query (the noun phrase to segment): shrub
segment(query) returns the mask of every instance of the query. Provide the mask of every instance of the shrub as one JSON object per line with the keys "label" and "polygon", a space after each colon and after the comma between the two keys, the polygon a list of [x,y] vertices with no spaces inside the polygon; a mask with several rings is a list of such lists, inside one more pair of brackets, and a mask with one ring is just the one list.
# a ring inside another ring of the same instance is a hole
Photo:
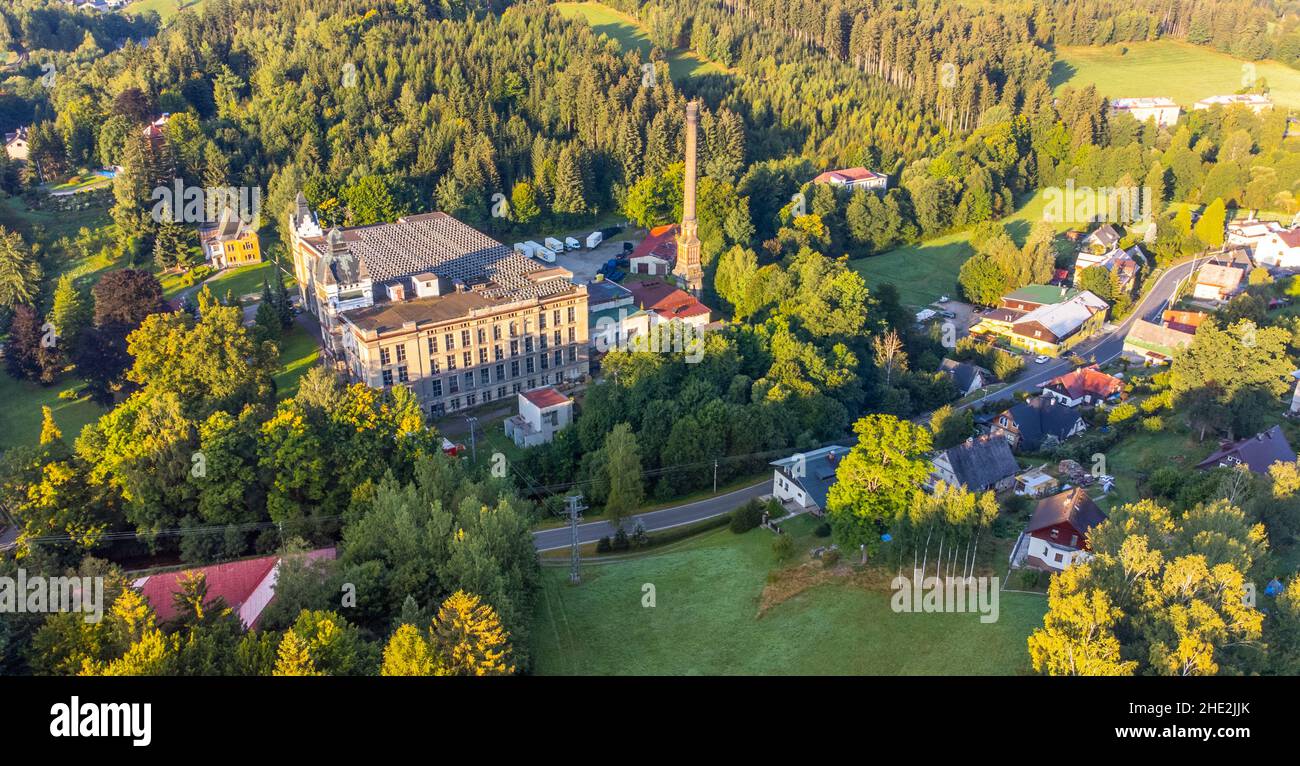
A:
{"label": "shrub", "polygon": [[1164,427],[1164,421],[1162,417],[1158,415],[1153,415],[1142,420],[1141,423],[1144,430],[1153,433],[1162,431]]}
{"label": "shrub", "polygon": [[598,540],[596,548],[598,553],[608,553],[611,549],[611,542],[609,536],[603,536]]}
{"label": "shrub", "polygon": [[814,531],[815,536],[819,538],[825,538],[830,536],[832,531],[829,522],[823,522],[817,526]]}
{"label": "shrub", "polygon": [[822,563],[824,568],[832,568],[839,563],[841,556],[841,552],[837,549],[828,549],[822,553]]}
{"label": "shrub", "polygon": [[1123,403],[1118,405],[1109,412],[1108,421],[1109,424],[1118,424],[1129,420],[1135,416],[1138,411],[1136,407],[1129,403]]}
{"label": "shrub", "polygon": [[786,534],[780,534],[773,543],[772,549],[777,558],[778,562],[784,563],[794,556],[794,542],[790,535]]}
{"label": "shrub", "polygon": [[621,526],[615,533],[611,546],[614,551],[627,551],[630,547],[630,540],[626,531]]}
{"label": "shrub", "polygon": [[732,512],[730,520],[730,528],[733,533],[740,534],[752,530],[761,524],[764,510],[763,505],[756,499],[746,503]]}

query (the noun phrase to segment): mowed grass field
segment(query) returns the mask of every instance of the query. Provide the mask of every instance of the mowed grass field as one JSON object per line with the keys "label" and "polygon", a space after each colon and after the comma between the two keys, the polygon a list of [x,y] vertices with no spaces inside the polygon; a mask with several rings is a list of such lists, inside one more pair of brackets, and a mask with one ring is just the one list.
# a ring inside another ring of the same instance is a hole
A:
{"label": "mowed grass field", "polygon": [[[851,261],[849,265],[865,278],[869,287],[890,282],[898,288],[901,300],[906,305],[922,308],[944,295],[958,297],[958,271],[973,252],[969,242],[972,231],[967,230]],[[1026,199],[1014,213],[1000,220],[1017,243],[1023,244],[1034,224],[1043,219],[1046,197],[1041,191]],[[1059,232],[1072,228],[1071,223],[1056,224]]]}
{"label": "mowed grass field", "polygon": [[[597,2],[559,2],[552,5],[565,19],[582,18],[598,33],[604,34],[617,41],[625,50],[637,49],[644,60],[649,61],[653,44],[639,21],[632,16]],[[675,80],[702,74],[725,74],[725,68],[716,63],[702,58],[693,52],[675,51],[669,53],[669,75]]]}
{"label": "mowed grass field", "polygon": [[[852,674],[903,675],[1009,675],[1030,673],[1026,639],[1042,620],[1048,601],[1041,595],[1001,592],[998,622],[983,624],[975,613],[955,614],[894,613],[888,590],[872,591],[843,579],[813,587],[757,616],[768,572],[776,566],[771,533],[759,528],[738,536],[723,528],[640,558],[583,567],[581,585],[569,585],[567,567],[544,568],[544,591],[535,628],[535,672],[545,675]],[[654,585],[656,606],[642,607],[643,586]]]}
{"label": "mowed grass field", "polygon": [[1093,83],[1105,97],[1167,96],[1188,110],[1197,101],[1208,96],[1235,93],[1243,87],[1243,77],[1251,74],[1268,82],[1275,105],[1290,108],[1300,108],[1300,72],[1275,61],[1247,62],[1209,48],[1174,40],[1160,40],[1102,47],[1063,47],[1058,49],[1050,83],[1058,90],[1066,86],[1080,87]]}
{"label": "mowed grass field", "polygon": [[166,22],[184,8],[197,8],[202,5],[204,0],[139,0],[128,5],[124,10],[128,13],[141,13],[152,10],[158,13],[162,21]]}

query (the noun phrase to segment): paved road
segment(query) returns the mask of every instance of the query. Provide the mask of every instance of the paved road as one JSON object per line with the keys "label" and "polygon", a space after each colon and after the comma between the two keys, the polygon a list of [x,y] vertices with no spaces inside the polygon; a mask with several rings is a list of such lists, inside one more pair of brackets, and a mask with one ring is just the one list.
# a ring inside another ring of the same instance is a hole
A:
{"label": "paved road", "polygon": [[[1102,365],[1122,354],[1124,340],[1133,324],[1139,318],[1151,320],[1165,309],[1178,284],[1193,272],[1203,258],[1199,257],[1173,266],[1161,276],[1130,316],[1108,333],[1087,341],[1073,350],[1079,356]],[[1071,370],[1073,366],[1067,359],[1053,359],[1041,365],[1036,364],[1031,358],[1028,362],[1026,374],[1017,382],[986,397],[954,408],[959,410],[993,401],[1009,398],[1019,391],[1039,391],[1046,382]],[[928,413],[924,419],[928,423]]]}
{"label": "paved road", "polygon": [[[770,493],[772,484],[769,478],[754,485],[731,492],[682,505],[629,517],[624,523],[627,529],[633,529],[639,519],[648,533],[693,523],[728,513],[748,501]],[[568,526],[533,532],[535,545],[539,551],[545,551],[566,548],[571,544],[571,533]],[[591,543],[615,533],[613,525],[607,521],[596,521],[577,525],[579,543]]]}

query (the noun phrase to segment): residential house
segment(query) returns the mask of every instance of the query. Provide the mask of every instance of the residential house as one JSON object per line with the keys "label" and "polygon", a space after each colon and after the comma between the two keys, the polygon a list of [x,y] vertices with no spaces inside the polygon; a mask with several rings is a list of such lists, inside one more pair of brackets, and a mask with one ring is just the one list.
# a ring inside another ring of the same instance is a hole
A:
{"label": "residential house", "polygon": [[1052,399],[1040,396],[1031,398],[1015,405],[997,415],[993,421],[990,431],[991,435],[1004,437],[1014,450],[1029,452],[1050,448],[1086,430],[1087,424],[1075,409],[1059,403]]}
{"label": "residential house", "polygon": [[556,433],[562,430],[572,423],[573,399],[561,393],[553,386],[546,386],[518,393],[518,414],[506,420],[504,426],[506,435],[520,448],[531,447],[550,442]]}
{"label": "residential house", "polygon": [[253,264],[261,262],[259,235],[250,223],[246,222],[228,206],[223,211],[219,222],[214,226],[203,226],[199,228],[199,238],[206,259],[216,270]]}
{"label": "residential house", "polygon": [[1258,474],[1265,474],[1270,466],[1277,462],[1291,463],[1297,461],[1297,456],[1280,427],[1276,425],[1264,432],[1233,442],[1222,443],[1218,450],[1199,463],[1195,468],[1207,470],[1219,467],[1233,467],[1244,465],[1251,471]]}
{"label": "residential house", "polygon": [[1241,286],[1245,274],[1242,270],[1233,266],[1227,266],[1214,263],[1207,263],[1198,271],[1192,294],[1195,299],[1221,302],[1229,300]]}
{"label": "residential house", "polygon": [[1110,224],[1104,224],[1083,238],[1081,251],[1096,253],[1106,253],[1116,249],[1121,241],[1121,237],[1117,230]]}
{"label": "residential house", "polygon": [[1254,258],[1257,264],[1285,269],[1293,269],[1300,268],[1300,227],[1293,228],[1272,232],[1258,241],[1254,248]]}
{"label": "residential house", "polygon": [[836,471],[840,462],[850,451],[848,447],[834,445],[798,454],[770,462],[774,466],[773,497],[796,512],[807,511],[817,516],[824,515],[829,489],[836,481]]}
{"label": "residential house", "polygon": [[813,179],[814,184],[827,184],[854,189],[863,189],[875,191],[886,191],[888,183],[888,176],[883,174],[872,171],[864,167],[855,167],[851,168],[830,170],[820,174]]}
{"label": "residential house", "polygon": [[1073,284],[1079,288],[1085,269],[1097,267],[1103,268],[1115,275],[1120,290],[1131,295],[1136,286],[1140,267],[1148,262],[1139,245],[1135,245],[1126,250],[1117,247],[1100,254],[1085,250],[1080,252],[1075,260]]}
{"label": "residential house", "polygon": [[1250,93],[1248,94],[1235,94],[1210,96],[1197,101],[1193,106],[1193,110],[1204,110],[1219,106],[1227,107],[1234,106],[1242,106],[1257,114],[1273,108],[1273,102],[1268,95]]}
{"label": "residential house", "polygon": [[945,358],[942,362],[939,370],[951,379],[959,395],[963,397],[983,388],[995,379],[993,374],[988,370],[980,366]]}
{"label": "residential house", "polygon": [[[1012,346],[1034,353],[1056,356],[1066,352],[1101,330],[1104,323],[1109,304],[1093,293],[1085,290],[1077,292],[1061,302],[1040,306],[1030,311],[1022,313],[1012,309],[996,309],[971,330],[972,334],[993,333],[1005,337]],[[1034,286],[1051,290],[1061,290],[1064,295],[1066,289],[1043,286]],[[1003,298],[1004,307],[1013,301]]]}
{"label": "residential house", "polygon": [[[161,623],[176,618],[181,613],[174,597],[181,592],[183,580],[196,574],[203,575],[207,588],[207,605],[220,598],[234,611],[246,629],[255,628],[263,612],[275,597],[275,587],[285,557],[273,555],[190,569],[147,575],[134,581],[133,585],[151,605]],[[300,554],[301,558],[309,562],[332,560],[336,557],[333,547]]]}
{"label": "residential house", "polygon": [[1165,364],[1170,362],[1178,350],[1187,347],[1194,338],[1195,330],[1175,323],[1158,324],[1137,318],[1133,323],[1124,339],[1123,352],[1139,358],[1143,361],[1154,364]]}
{"label": "residential house", "polygon": [[1225,245],[1247,247],[1253,250],[1265,239],[1270,235],[1285,231],[1285,227],[1275,221],[1262,221],[1254,219],[1228,221],[1226,228]]}
{"label": "residential house", "polygon": [[1042,390],[1042,395],[1068,407],[1076,407],[1082,404],[1095,405],[1120,394],[1123,389],[1123,381],[1100,370],[1096,364],[1075,369],[1049,381]]}
{"label": "residential house", "polygon": [[647,237],[639,243],[629,256],[629,271],[633,274],[642,274],[654,276],[666,276],[670,274],[676,261],[676,239],[678,231],[677,223],[652,228]]}
{"label": "residential house", "polygon": [[5,132],[5,150],[9,159],[13,161],[26,161],[30,155],[28,127],[20,126],[14,132]]}
{"label": "residential house", "polygon": [[1091,530],[1107,520],[1107,516],[1080,486],[1040,500],[1025,530],[1018,540],[1012,554],[1013,566],[1025,566],[1050,572],[1062,572],[1073,564],[1087,561],[1091,556],[1088,537]]}
{"label": "residential house", "polygon": [[643,310],[653,313],[659,321],[679,321],[702,328],[710,322],[711,310],[691,294],[666,282],[649,280],[633,283],[628,289],[632,295],[634,305]]}
{"label": "residential house", "polygon": [[972,491],[1003,490],[1010,487],[1019,468],[1006,439],[985,435],[976,438],[969,438],[963,443],[936,453],[931,462],[931,482],[941,481],[952,486],[963,486]]}
{"label": "residential house", "polygon": [[1110,115],[1125,114],[1131,114],[1139,123],[1154,120],[1158,127],[1165,127],[1175,125],[1180,115],[1181,109],[1172,99],[1165,97],[1114,98],[1110,103]]}
{"label": "residential house", "polygon": [[1205,312],[1182,310],[1165,310],[1162,314],[1162,324],[1166,327],[1193,334],[1209,315]]}

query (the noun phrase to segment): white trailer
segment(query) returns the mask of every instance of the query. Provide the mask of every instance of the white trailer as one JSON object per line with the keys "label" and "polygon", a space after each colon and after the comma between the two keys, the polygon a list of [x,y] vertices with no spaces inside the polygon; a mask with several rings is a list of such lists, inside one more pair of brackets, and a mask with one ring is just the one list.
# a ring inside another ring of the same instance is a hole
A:
{"label": "white trailer", "polygon": [[530,240],[523,243],[527,250],[527,255],[531,257],[536,256],[539,250],[543,249],[543,246],[535,241]]}
{"label": "white trailer", "polygon": [[546,247],[538,247],[533,254],[538,259],[548,263],[554,263],[556,260],[556,252]]}
{"label": "white trailer", "polygon": [[533,253],[535,243],[529,242],[521,242],[513,244],[513,250],[527,257],[531,257]]}
{"label": "white trailer", "polygon": [[581,245],[577,239],[573,237],[567,237],[565,240],[566,249],[571,251],[580,249]]}
{"label": "white trailer", "polygon": [[552,237],[548,237],[544,241],[546,248],[556,253],[564,252],[565,248],[564,243],[558,239]]}
{"label": "white trailer", "polygon": [[603,240],[603,234],[599,230],[590,234],[586,239],[586,244],[589,249],[593,249],[599,245],[600,245]]}

